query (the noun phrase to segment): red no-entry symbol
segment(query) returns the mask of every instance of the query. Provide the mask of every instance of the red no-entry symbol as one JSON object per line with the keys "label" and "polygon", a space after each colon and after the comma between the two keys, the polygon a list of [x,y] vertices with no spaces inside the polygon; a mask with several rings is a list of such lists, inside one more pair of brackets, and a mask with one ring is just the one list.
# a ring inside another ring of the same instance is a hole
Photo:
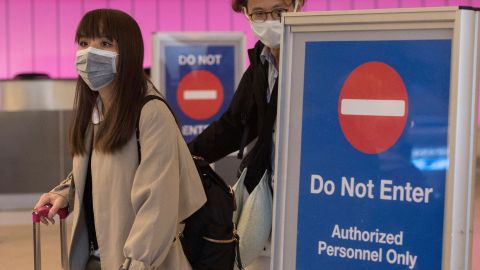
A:
{"label": "red no-entry symbol", "polygon": [[363,153],[372,154],[384,152],[394,145],[404,130],[408,113],[408,97],[406,89],[401,76],[390,66],[382,62],[367,62],[357,67],[350,73],[343,86],[340,93],[338,105],[338,113],[340,125],[344,135],[350,144],[355,148]]}
{"label": "red no-entry symbol", "polygon": [[224,90],[221,81],[211,72],[204,70],[194,70],[185,75],[180,81],[177,90],[177,101],[180,108],[187,116],[195,120],[205,120],[215,115],[220,110],[224,97]]}

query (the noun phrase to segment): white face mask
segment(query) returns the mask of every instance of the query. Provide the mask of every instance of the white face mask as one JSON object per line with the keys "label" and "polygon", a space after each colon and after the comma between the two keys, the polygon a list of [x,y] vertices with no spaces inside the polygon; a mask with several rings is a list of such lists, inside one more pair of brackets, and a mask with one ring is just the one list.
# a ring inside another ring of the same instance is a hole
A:
{"label": "white face mask", "polygon": [[116,71],[116,57],[119,55],[115,52],[113,52],[90,47],[83,50],[77,51],[76,56],[76,68],[78,73],[89,87],[92,91],[97,91],[111,83],[114,80]]}
{"label": "white face mask", "polygon": [[266,46],[270,48],[279,48],[280,44],[281,36],[283,29],[282,23],[277,20],[268,20],[263,22],[254,22],[250,21],[251,28],[255,36]]}
{"label": "white face mask", "polygon": [[[280,46],[281,37],[283,30],[283,26],[281,22],[277,20],[269,20],[262,22],[255,22],[251,21],[247,14],[246,8],[244,8],[244,13],[249,21],[253,32],[256,37],[266,46],[270,48],[279,48]],[[299,0],[295,1],[294,11],[292,12],[297,12]]]}

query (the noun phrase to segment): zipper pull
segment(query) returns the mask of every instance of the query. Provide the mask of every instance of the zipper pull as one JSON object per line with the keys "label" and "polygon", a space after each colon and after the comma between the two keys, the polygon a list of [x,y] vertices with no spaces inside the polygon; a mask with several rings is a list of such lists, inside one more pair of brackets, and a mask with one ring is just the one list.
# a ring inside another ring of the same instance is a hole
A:
{"label": "zipper pull", "polygon": [[94,247],[94,246],[93,242],[90,242],[90,255],[93,255],[95,250]]}

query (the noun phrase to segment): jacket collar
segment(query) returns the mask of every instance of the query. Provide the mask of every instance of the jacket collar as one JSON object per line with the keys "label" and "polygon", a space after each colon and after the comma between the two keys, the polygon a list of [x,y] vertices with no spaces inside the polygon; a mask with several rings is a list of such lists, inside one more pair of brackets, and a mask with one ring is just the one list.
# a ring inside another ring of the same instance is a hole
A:
{"label": "jacket collar", "polygon": [[254,48],[248,50],[249,60],[251,64],[255,66],[257,65],[261,65],[262,63],[260,57],[261,54],[265,46],[264,45],[261,41],[257,41],[257,42],[254,47]]}

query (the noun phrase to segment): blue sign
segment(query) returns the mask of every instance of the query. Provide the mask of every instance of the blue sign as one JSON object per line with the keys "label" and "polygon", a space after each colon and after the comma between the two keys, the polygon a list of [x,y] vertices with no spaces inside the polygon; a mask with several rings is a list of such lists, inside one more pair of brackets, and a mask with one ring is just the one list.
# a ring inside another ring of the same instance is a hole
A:
{"label": "blue sign", "polygon": [[[296,270],[327,269],[383,270],[388,269],[441,269],[446,173],[448,167],[447,146],[450,74],[451,40],[400,40],[396,41],[333,41],[306,42],[305,59],[299,197],[298,206]],[[406,90],[406,97],[392,98],[381,98],[382,93],[393,87]],[[376,147],[377,141],[364,134],[380,134],[384,137],[390,137],[386,144]],[[396,83],[391,80],[382,81],[382,76],[395,76]],[[379,129],[372,133],[369,125],[364,123],[370,123]],[[358,83],[349,85],[352,80]],[[397,133],[391,131],[398,127]]]}
{"label": "blue sign", "polygon": [[165,74],[166,96],[169,103],[176,114],[181,126],[182,133],[187,142],[191,141],[195,136],[199,134],[213,121],[219,118],[227,108],[234,94],[235,80],[235,60],[234,45],[215,45],[181,44],[179,45],[169,45],[165,47]]}

